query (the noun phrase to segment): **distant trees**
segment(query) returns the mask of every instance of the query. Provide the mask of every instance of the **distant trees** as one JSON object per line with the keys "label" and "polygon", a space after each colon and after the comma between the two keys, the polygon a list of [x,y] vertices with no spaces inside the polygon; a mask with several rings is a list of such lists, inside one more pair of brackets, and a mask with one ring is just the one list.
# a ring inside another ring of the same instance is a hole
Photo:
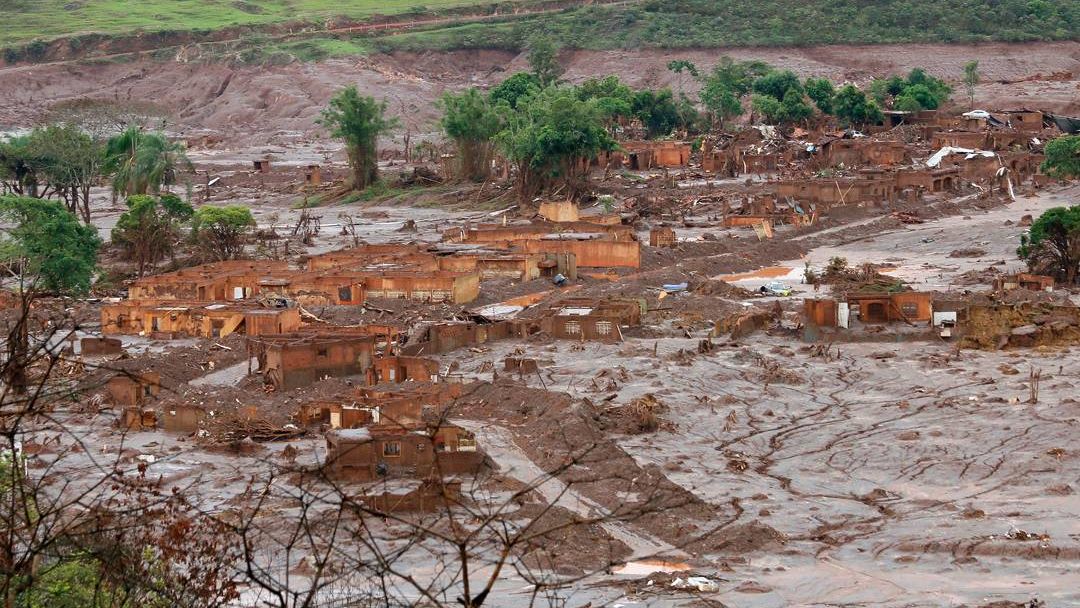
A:
{"label": "distant trees", "polygon": [[502,129],[503,117],[491,100],[474,87],[459,94],[447,93],[440,99],[444,112],[441,123],[444,133],[454,141],[457,152],[457,169],[461,177],[473,181],[482,182],[490,176],[491,163],[494,150],[494,137]]}
{"label": "distant trees", "polygon": [[672,60],[667,65],[668,69],[677,75],[678,89],[680,97],[684,95],[684,78],[683,73],[685,72],[695,79],[699,77],[699,72],[695,64],[687,60]]}
{"label": "distant trees", "polygon": [[491,90],[489,94],[492,103],[505,102],[512,109],[516,109],[519,100],[540,90],[542,86],[540,81],[534,73],[520,72],[512,75]]}
{"label": "distant trees", "polygon": [[352,188],[362,190],[378,180],[377,143],[380,136],[397,128],[399,121],[395,118],[388,118],[385,114],[387,105],[385,101],[380,102],[369,96],[361,96],[355,86],[348,86],[333,97],[317,122],[328,129],[332,136],[343,140],[352,174]]}
{"label": "distant trees", "polygon": [[969,102],[969,108],[974,108],[975,87],[980,81],[980,75],[978,69],[980,63],[976,60],[968,62],[964,66],[964,72],[963,81]]}
{"label": "distant trees", "polygon": [[600,152],[617,147],[604,125],[603,115],[596,100],[582,101],[573,89],[565,87],[550,87],[519,101],[517,111],[510,114],[505,127],[495,138],[504,156],[517,167],[516,188],[520,201],[528,201],[545,187],[556,182],[567,188],[568,193],[575,189],[573,180],[579,173],[579,162],[594,157]]}
{"label": "distant trees", "polygon": [[850,124],[859,125],[876,124],[881,122],[884,118],[881,109],[875,101],[868,98],[866,94],[851,84],[843,86],[838,92],[833,99],[834,115]]}
{"label": "distant trees", "polygon": [[750,92],[755,79],[769,71],[769,65],[758,61],[738,62],[724,55],[702,81],[700,96],[703,104],[711,115],[713,121],[719,123],[721,129],[727,120],[742,114],[743,110],[741,99]]}
{"label": "distant trees", "polygon": [[906,111],[933,110],[949,99],[952,92],[951,87],[942,80],[931,76],[920,68],[914,68],[906,78],[898,76],[873,80],[870,85],[870,92],[879,107],[891,107],[895,110]]}
{"label": "distant trees", "polygon": [[833,114],[833,102],[836,92],[832,82],[825,78],[818,78],[810,77],[805,80],[804,87],[806,94],[823,114]]}
{"label": "distant trees", "polygon": [[634,94],[632,102],[632,112],[646,128],[649,137],[656,137],[669,135],[680,122],[679,110],[675,102],[671,89],[663,89],[658,91],[646,90],[639,91]]}
{"label": "distant trees", "polygon": [[190,169],[191,164],[186,156],[183,144],[171,141],[162,133],[146,132],[133,125],[107,141],[105,148],[104,171],[112,177],[112,188],[115,195],[158,194],[161,189],[177,183],[180,171]]}
{"label": "distant trees", "polygon": [[542,37],[536,37],[529,43],[528,52],[528,61],[533,74],[542,88],[556,84],[564,71],[557,58],[558,50],[550,38]]}
{"label": "distant trees", "polygon": [[1044,148],[1044,160],[1041,166],[1041,170],[1052,177],[1065,178],[1080,178],[1080,135],[1064,135],[1047,142]]}
{"label": "distant trees", "polygon": [[243,253],[248,234],[256,224],[250,210],[243,206],[236,205],[222,207],[204,206],[194,212],[192,224],[192,238],[202,257],[209,261],[219,261],[239,258]]}
{"label": "distant trees", "polygon": [[111,242],[122,248],[127,256],[136,263],[138,276],[142,276],[147,269],[174,253],[175,246],[180,239],[182,226],[192,218],[195,212],[192,206],[174,195],[166,194],[158,198],[146,195],[133,195],[126,200],[128,210],[121,215],[111,233]]}
{"label": "distant trees", "polygon": [[1068,284],[1074,284],[1080,274],[1080,205],[1068,207],[1057,207],[1048,210],[1033,222],[1027,234],[1021,236],[1021,244],[1017,251],[1018,256],[1025,261],[1033,272],[1051,275]]}

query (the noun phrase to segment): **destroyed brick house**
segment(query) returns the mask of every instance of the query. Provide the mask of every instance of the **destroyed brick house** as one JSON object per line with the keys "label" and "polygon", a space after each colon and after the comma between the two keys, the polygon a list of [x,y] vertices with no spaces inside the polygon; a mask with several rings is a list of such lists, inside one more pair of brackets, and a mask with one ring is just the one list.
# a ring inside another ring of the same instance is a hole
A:
{"label": "destroyed brick house", "polygon": [[137,407],[146,404],[158,395],[161,389],[161,377],[159,373],[151,371],[127,372],[116,374],[105,383],[105,390],[109,401],[113,404],[125,407]]}
{"label": "destroyed brick house", "polygon": [[671,141],[625,141],[620,143],[620,149],[609,152],[602,152],[589,164],[611,170],[625,169],[635,171],[645,171],[657,168],[665,168],[686,166],[690,162],[692,147],[690,143]]}
{"label": "destroyed brick house", "polygon": [[413,427],[391,424],[377,424],[365,428],[332,430],[326,434],[327,447],[326,470],[329,475],[344,480],[364,482],[382,478],[450,476],[476,474],[486,461],[472,433],[453,424],[444,424],[432,430],[423,426]]}
{"label": "destroyed brick house", "polygon": [[928,326],[933,317],[933,307],[934,295],[928,292],[903,291],[894,293],[852,293],[838,299],[804,299],[803,318],[808,326],[830,328],[851,328],[855,322],[864,325],[887,324],[897,322],[912,325],[920,325]]}
{"label": "destroyed brick house", "polygon": [[255,305],[217,304],[192,304],[179,301],[163,303],[148,303],[139,301],[128,300],[103,306],[101,310],[101,332],[106,335],[146,335],[159,339],[165,339],[186,337],[222,338],[236,332],[250,336],[287,333],[300,328],[300,312],[294,308],[266,308]]}
{"label": "destroyed brick house", "polygon": [[278,390],[287,390],[310,385],[323,378],[358,376],[367,386],[385,382],[438,381],[438,365],[433,361],[418,357],[397,355],[399,335],[396,328],[385,326],[357,326],[329,331],[311,330],[247,338],[248,355],[257,362],[256,370],[262,374],[264,383]]}
{"label": "destroyed brick house", "polygon": [[576,267],[608,268],[621,267],[636,268],[640,266],[640,244],[632,227],[579,221],[555,223],[545,222],[534,222],[527,224],[497,225],[481,225],[470,229],[452,230],[443,235],[446,242],[481,244],[527,254],[560,255],[574,256]]}
{"label": "destroyed brick house", "polygon": [[592,340],[607,342],[617,342],[623,340],[622,327],[640,326],[643,302],[635,300],[610,298],[602,300],[582,299],[571,299],[563,300],[550,310],[541,323],[544,329],[554,337],[559,339]]}
{"label": "destroyed brick house", "polygon": [[420,381],[403,384],[380,384],[368,387],[356,387],[346,394],[333,398],[323,398],[310,401],[300,406],[294,417],[300,426],[324,425],[332,429],[341,428],[356,428],[380,423],[403,425],[436,424],[443,420],[447,407],[462,394],[462,384]]}
{"label": "destroyed brick house", "polygon": [[1032,291],[1053,291],[1055,284],[1055,279],[1049,276],[1026,273],[1016,273],[1000,277],[994,281],[994,290],[998,292],[1005,292],[1017,289],[1024,289]]}

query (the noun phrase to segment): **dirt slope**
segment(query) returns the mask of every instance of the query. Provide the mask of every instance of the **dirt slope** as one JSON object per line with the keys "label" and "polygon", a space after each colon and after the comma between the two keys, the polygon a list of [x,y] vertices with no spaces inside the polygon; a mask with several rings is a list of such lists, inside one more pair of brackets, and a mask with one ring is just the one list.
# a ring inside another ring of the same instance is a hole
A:
{"label": "dirt slope", "polygon": [[[261,145],[317,136],[314,119],[333,91],[347,84],[356,84],[363,92],[388,99],[393,113],[404,116],[416,132],[432,132],[438,115],[433,103],[444,91],[496,83],[508,74],[526,67],[523,56],[497,51],[464,51],[451,53],[379,55],[354,59],[263,67],[150,62],[19,67],[0,70],[0,126],[27,127],[53,102],[82,97],[158,101],[176,112],[172,129],[188,136],[211,130],[236,144]],[[719,49],[691,51],[581,51],[565,53],[566,78],[572,81],[615,73],[634,86],[678,86],[665,64],[673,58],[686,58],[707,67],[723,55],[760,59],[803,75],[823,75],[838,81],[867,81],[871,76],[923,67],[934,74],[955,80],[968,60],[979,59],[984,82],[979,88],[977,103],[996,108],[1031,106],[1054,111],[1080,113],[1080,42],[1059,43],[963,45],[909,45],[854,47]]]}

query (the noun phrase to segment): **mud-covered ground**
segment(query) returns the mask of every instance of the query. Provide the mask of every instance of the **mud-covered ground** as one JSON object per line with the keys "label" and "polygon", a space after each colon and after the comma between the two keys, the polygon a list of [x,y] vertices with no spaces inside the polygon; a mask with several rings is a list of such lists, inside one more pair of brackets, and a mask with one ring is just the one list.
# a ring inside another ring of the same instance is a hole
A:
{"label": "mud-covered ground", "polygon": [[[547,439],[559,425],[585,412],[594,422],[570,428],[566,436],[595,438],[608,458],[597,472],[655,479],[687,504],[667,515],[596,526],[561,542],[559,568],[581,571],[611,555],[632,561],[628,567],[594,574],[562,593],[568,605],[690,605],[709,598],[733,608],[793,606],[980,606],[999,600],[1045,599],[1050,607],[1080,605],[1076,582],[1080,561],[1080,461],[1077,457],[1080,367],[1076,347],[993,352],[959,351],[950,341],[882,342],[811,349],[791,333],[759,334],[698,353],[712,320],[764,299],[726,287],[712,293],[672,296],[620,345],[533,340],[497,342],[444,355],[444,368],[459,380],[503,378],[484,408],[473,403],[461,416],[498,464],[497,479],[483,481],[479,490],[497,495],[510,485],[530,483],[562,455]],[[435,139],[436,99],[443,91],[492,84],[526,65],[521,57],[498,51],[386,56],[262,68],[176,63],[59,64],[0,70],[0,126],[28,128],[51,103],[81,97],[159,101],[174,114],[168,128],[196,143],[190,152],[200,174],[223,179],[208,201],[251,205],[261,227],[287,232],[300,216],[302,165],[321,161],[331,176],[343,164],[338,147],[313,122],[333,91],[349,82],[389,102],[391,113],[405,116],[414,137]],[[698,231],[677,229],[683,241],[676,250],[644,250],[642,272],[619,281],[583,280],[582,294],[645,297],[655,308],[662,283],[721,278],[750,289],[780,276],[796,286],[796,297],[814,294],[799,282],[804,262],[820,268],[833,256],[889,266],[882,271],[930,290],[985,289],[963,279],[986,269],[1015,270],[1021,216],[1080,201],[1080,187],[1053,186],[1007,204],[928,201],[925,224],[901,225],[879,208],[825,218],[826,223],[794,236],[783,229],[771,243],[759,244],[749,231],[714,230],[724,241],[702,242]],[[686,57],[705,67],[725,53],[843,82],[923,66],[936,75],[956,79],[964,62],[978,58],[983,75],[975,103],[997,110],[1022,106],[1080,114],[1079,43],[1052,44],[565,53],[569,80],[616,73],[634,86],[675,85],[665,63]],[[268,463],[318,464],[326,455],[322,437],[267,444],[240,455],[199,448],[193,438],[154,432],[118,433],[114,412],[64,411],[66,430],[90,446],[68,470],[74,478],[118,457],[126,467],[193,493],[207,511],[225,510]],[[459,212],[432,208],[343,206],[315,210],[324,227],[307,252],[337,249],[353,242],[340,223],[354,221],[366,241],[433,240],[448,226],[493,218],[488,211]],[[197,352],[193,341],[151,344],[141,338],[124,341],[136,359],[145,350],[173,361],[178,381],[239,398],[235,374],[247,365],[240,350]],[[565,478],[540,484],[536,501],[552,500],[565,518],[618,510],[633,494],[596,486],[565,491]],[[649,394],[666,406],[659,431],[625,435],[621,408]],[[659,568],[704,575],[718,586],[702,593],[672,588],[672,576],[646,575]],[[525,580],[509,573],[489,602],[498,606],[526,605]],[[484,284],[480,303],[552,287],[542,280],[535,286]],[[510,379],[501,364],[508,355],[540,359],[540,374]],[[123,209],[101,190],[94,222],[106,233]],[[249,161],[269,156],[276,162],[273,177],[251,174]],[[1040,399],[1029,404],[1028,373],[1042,371]],[[690,531],[714,528],[708,542],[686,542]],[[644,562],[656,555],[679,563],[658,567]],[[303,556],[286,556],[276,567],[292,569]],[[416,572],[432,568],[431,561],[416,555]],[[402,232],[406,220],[415,220],[417,232]],[[538,388],[568,394],[546,399]],[[371,317],[340,316],[347,324]]]}
{"label": "mud-covered ground", "polygon": [[[273,145],[295,146],[329,138],[313,121],[336,89],[354,83],[365,93],[387,100],[390,113],[402,118],[403,128],[388,145],[400,147],[403,131],[410,130],[414,142],[437,139],[438,99],[444,92],[474,86],[490,86],[527,67],[524,56],[502,51],[466,51],[447,53],[377,55],[280,66],[236,66],[219,63],[133,61],[129,63],[68,63],[0,69],[0,128],[28,127],[56,102],[87,97],[117,101],[152,101],[171,111],[168,129],[190,139],[205,136],[223,139],[234,149],[242,149],[252,158],[259,158]],[[1080,42],[962,45],[892,45],[843,47],[674,50],[574,51],[562,54],[566,80],[576,82],[592,77],[615,74],[634,87],[678,86],[675,75],[665,68],[670,59],[689,59],[705,70],[725,54],[740,59],[759,59],[806,76],[827,76],[837,82],[867,83],[872,77],[920,68],[957,84],[957,100],[963,97],[959,83],[965,62],[979,59],[982,82],[976,89],[976,105],[992,109],[1030,107],[1068,114],[1080,113]]]}

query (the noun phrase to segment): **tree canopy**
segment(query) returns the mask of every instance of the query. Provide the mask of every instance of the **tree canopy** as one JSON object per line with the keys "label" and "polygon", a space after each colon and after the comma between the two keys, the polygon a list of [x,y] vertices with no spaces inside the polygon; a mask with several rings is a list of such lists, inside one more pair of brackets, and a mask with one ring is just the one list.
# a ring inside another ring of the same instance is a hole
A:
{"label": "tree canopy", "polygon": [[1028,233],[1021,238],[1021,244],[1017,252],[1019,257],[1027,262],[1032,271],[1051,275],[1070,284],[1075,283],[1080,275],[1080,205],[1068,207],[1057,207],[1048,210],[1032,223]]}
{"label": "tree canopy", "polygon": [[181,225],[193,218],[194,212],[192,206],[174,195],[166,194],[158,198],[146,195],[134,195],[125,200],[128,210],[121,215],[111,233],[112,243],[123,248],[126,254],[136,262],[138,275],[142,276],[145,270],[173,253],[175,245],[180,238]]}
{"label": "tree canopy", "polygon": [[524,200],[531,198],[546,185],[555,180],[567,185],[576,174],[579,162],[583,159],[594,158],[599,152],[615,149],[615,142],[604,126],[603,115],[595,100],[582,101],[573,89],[566,87],[550,87],[519,101],[518,110],[509,116],[506,127],[496,136],[496,142],[508,159],[516,165],[518,195]]}
{"label": "tree canopy", "polygon": [[362,191],[378,179],[377,144],[379,136],[389,132],[398,127],[399,121],[395,118],[385,116],[387,105],[385,101],[380,102],[369,96],[361,96],[355,86],[348,86],[340,91],[333,97],[317,122],[328,129],[331,135],[344,141],[349,164],[352,171],[352,187]]}
{"label": "tree canopy", "polygon": [[19,272],[21,290],[30,293],[52,293],[62,295],[82,295],[89,291],[96,266],[101,241],[95,229],[82,223],[59,202],[45,199],[6,196],[0,198],[0,218],[10,226],[0,238],[0,255],[7,266]]}
{"label": "tree canopy", "polygon": [[834,106],[833,102],[836,92],[832,82],[825,78],[817,78],[811,77],[806,79],[804,86],[806,94],[823,114],[832,114],[834,110]]}
{"label": "tree canopy", "polygon": [[538,37],[530,41],[528,49],[528,61],[533,74],[542,87],[546,87],[556,84],[563,73],[563,69],[557,58],[558,50],[549,37]]}
{"label": "tree canopy", "polygon": [[491,101],[476,88],[471,88],[458,94],[446,93],[440,100],[444,112],[440,123],[446,135],[454,141],[458,152],[458,171],[460,176],[473,181],[483,181],[489,177],[493,148],[493,138],[501,130],[503,123],[503,115]]}
{"label": "tree canopy", "polygon": [[192,236],[203,257],[212,261],[235,259],[242,256],[247,235],[256,224],[250,210],[245,206],[234,205],[222,207],[205,206],[198,209],[193,215]]}
{"label": "tree canopy", "polygon": [[1042,171],[1053,177],[1064,178],[1080,178],[1080,135],[1064,135],[1047,142],[1044,148],[1044,161],[1041,166]]}
{"label": "tree canopy", "polygon": [[880,123],[884,117],[880,108],[874,100],[868,98],[866,94],[854,86],[849,84],[839,90],[833,100],[835,115],[851,124],[863,125]]}
{"label": "tree canopy", "polygon": [[162,188],[176,184],[181,171],[191,169],[191,164],[186,156],[183,144],[171,141],[162,133],[146,132],[137,127],[130,127],[121,133],[109,139],[106,144],[104,172],[113,176],[112,187],[114,193],[127,195],[140,194],[157,194]]}
{"label": "tree canopy", "polygon": [[493,103],[506,102],[512,109],[516,109],[520,99],[536,92],[542,88],[540,81],[535,74],[524,72],[519,72],[512,75],[493,88],[489,93],[490,98]]}

